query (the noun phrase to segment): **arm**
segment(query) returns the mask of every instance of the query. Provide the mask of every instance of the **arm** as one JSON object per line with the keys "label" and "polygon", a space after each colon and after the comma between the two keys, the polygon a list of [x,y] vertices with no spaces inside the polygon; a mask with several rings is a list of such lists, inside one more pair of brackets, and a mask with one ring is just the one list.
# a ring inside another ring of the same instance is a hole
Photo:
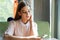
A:
{"label": "arm", "polygon": [[10,23],[9,21],[9,25],[8,28],[5,32],[5,35],[13,35],[14,31],[14,22],[12,20]]}
{"label": "arm", "polygon": [[30,36],[32,36],[37,37],[38,35],[37,24],[36,23],[32,21],[32,15],[30,18]]}
{"label": "arm", "polygon": [[34,21],[33,25],[32,30],[33,28],[33,33],[35,37],[38,37],[38,30],[37,25]]}

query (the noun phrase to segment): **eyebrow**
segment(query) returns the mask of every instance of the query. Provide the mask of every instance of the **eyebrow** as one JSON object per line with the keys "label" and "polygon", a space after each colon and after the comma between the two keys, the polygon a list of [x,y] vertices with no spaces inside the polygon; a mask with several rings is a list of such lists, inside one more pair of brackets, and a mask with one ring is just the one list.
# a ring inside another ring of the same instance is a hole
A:
{"label": "eyebrow", "polygon": [[26,10],[21,10],[24,11]]}
{"label": "eyebrow", "polygon": [[[31,11],[29,8],[28,11]],[[24,11],[26,10],[21,10]]]}
{"label": "eyebrow", "polygon": [[[21,10],[24,11],[26,10]],[[29,8],[28,10],[30,10]]]}

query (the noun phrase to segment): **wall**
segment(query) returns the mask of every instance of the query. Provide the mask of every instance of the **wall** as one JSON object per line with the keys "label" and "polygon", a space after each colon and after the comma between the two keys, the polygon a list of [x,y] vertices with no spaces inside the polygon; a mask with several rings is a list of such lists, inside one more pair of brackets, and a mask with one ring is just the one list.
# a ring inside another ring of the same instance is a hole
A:
{"label": "wall", "polygon": [[35,0],[34,1],[34,15],[35,19],[34,17],[35,20],[40,20],[49,21],[49,0],[37,0],[39,1]]}
{"label": "wall", "polygon": [[[50,27],[49,29],[49,22],[48,24],[49,20],[49,10],[50,12],[49,8],[50,10],[49,5],[49,0],[34,0],[34,20],[35,20],[37,24],[39,29],[38,28],[39,34],[39,36],[42,36],[46,34],[49,36],[50,31],[49,33],[49,31]],[[43,22],[46,22],[48,25],[47,25]]]}

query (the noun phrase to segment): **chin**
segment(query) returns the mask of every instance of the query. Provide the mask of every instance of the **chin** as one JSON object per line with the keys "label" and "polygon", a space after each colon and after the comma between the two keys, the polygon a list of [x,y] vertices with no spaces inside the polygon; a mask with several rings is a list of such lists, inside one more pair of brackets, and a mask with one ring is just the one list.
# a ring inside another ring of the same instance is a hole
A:
{"label": "chin", "polygon": [[27,20],[29,20],[28,18]]}
{"label": "chin", "polygon": [[28,18],[30,17],[26,18],[28,20],[31,18]]}
{"label": "chin", "polygon": [[31,18],[26,18],[28,20]]}
{"label": "chin", "polygon": [[29,20],[28,18],[27,21]]}

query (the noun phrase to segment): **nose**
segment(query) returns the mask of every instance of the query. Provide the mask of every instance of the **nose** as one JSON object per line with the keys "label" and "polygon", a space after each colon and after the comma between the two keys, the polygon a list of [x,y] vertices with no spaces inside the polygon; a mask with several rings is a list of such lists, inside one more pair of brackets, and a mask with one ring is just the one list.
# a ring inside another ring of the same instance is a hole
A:
{"label": "nose", "polygon": [[27,12],[27,15],[29,15],[29,12]]}

